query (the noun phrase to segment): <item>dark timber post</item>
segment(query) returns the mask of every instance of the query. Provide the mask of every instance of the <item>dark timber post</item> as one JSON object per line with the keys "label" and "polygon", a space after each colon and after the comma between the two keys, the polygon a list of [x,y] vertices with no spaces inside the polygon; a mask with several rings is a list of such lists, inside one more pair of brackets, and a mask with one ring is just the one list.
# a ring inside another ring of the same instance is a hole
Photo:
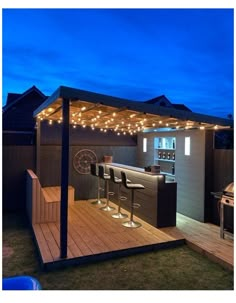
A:
{"label": "dark timber post", "polygon": [[37,119],[36,117],[36,174],[39,180],[40,180],[40,165],[41,161],[40,157],[41,139],[41,123],[40,119]]}
{"label": "dark timber post", "polygon": [[68,184],[69,162],[69,107],[69,99],[63,99],[62,112],[63,121],[62,128],[62,141],[61,164],[61,196],[60,219],[60,254],[61,258],[67,258],[67,246],[68,212]]}

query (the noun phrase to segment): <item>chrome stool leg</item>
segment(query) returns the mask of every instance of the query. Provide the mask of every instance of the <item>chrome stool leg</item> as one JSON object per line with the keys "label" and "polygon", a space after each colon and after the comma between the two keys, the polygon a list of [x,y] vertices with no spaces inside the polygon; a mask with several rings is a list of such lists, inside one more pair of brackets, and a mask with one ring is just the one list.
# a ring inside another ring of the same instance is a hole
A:
{"label": "chrome stool leg", "polygon": [[109,192],[109,180],[105,181],[106,183],[106,205],[104,207],[100,208],[100,210],[105,211],[112,211],[116,208],[110,206],[109,203],[109,195],[114,195],[114,192]]}
{"label": "chrome stool leg", "polygon": [[134,203],[134,189],[132,189],[131,200],[131,209],[130,220],[122,223],[123,226],[131,228],[137,228],[141,226],[141,223],[138,222],[133,220],[133,212],[135,207],[139,207],[140,205],[136,203]]}
{"label": "chrome stool leg", "polygon": [[100,195],[100,191],[104,189],[101,187],[101,180],[98,176],[97,179],[98,177],[97,188],[98,186],[97,195],[97,200],[96,200],[92,202],[91,203],[91,204],[96,205],[104,205],[105,203],[105,202],[101,200]]}
{"label": "chrome stool leg", "polygon": [[120,192],[121,184],[119,184],[118,189],[118,198],[119,202],[118,207],[118,212],[112,215],[113,218],[121,219],[123,218],[127,218],[128,216],[128,215],[121,212],[121,201],[126,200],[127,198],[123,196],[120,195]]}

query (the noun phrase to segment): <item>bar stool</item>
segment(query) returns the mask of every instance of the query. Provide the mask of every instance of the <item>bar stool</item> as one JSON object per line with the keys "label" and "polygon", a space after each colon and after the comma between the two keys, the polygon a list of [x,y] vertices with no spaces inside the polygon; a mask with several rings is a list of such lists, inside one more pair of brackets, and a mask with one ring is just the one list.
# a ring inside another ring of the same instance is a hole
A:
{"label": "bar stool", "polygon": [[109,195],[114,195],[114,192],[109,192],[109,180],[111,179],[110,175],[106,174],[105,175],[104,168],[102,165],[99,165],[98,168],[98,174],[101,179],[105,180],[106,190],[106,205],[104,207],[100,208],[101,210],[106,211],[112,211],[116,208],[109,206]]}
{"label": "bar stool", "polygon": [[[118,184],[118,212],[112,215],[113,218],[127,218],[128,216],[128,215],[121,212],[121,201],[128,199],[125,197],[120,195],[120,191],[122,183],[122,181],[121,179],[116,177],[114,173],[114,169],[113,168],[109,168],[111,179],[114,182],[112,183]],[[130,182],[128,179],[127,182]]]}
{"label": "bar stool", "polygon": [[141,223],[137,222],[133,220],[133,216],[134,208],[136,208],[140,206],[139,204],[135,203],[134,202],[134,191],[140,189],[145,189],[145,187],[144,186],[140,184],[129,183],[128,184],[126,175],[122,170],[121,172],[121,176],[122,182],[123,184],[126,188],[131,190],[131,201],[130,220],[122,223],[123,226],[131,228],[136,228],[141,226]]}
{"label": "bar stool", "polygon": [[97,200],[96,200],[92,202],[91,203],[91,204],[98,205],[103,205],[106,203],[104,202],[100,199],[100,191],[104,189],[101,186],[101,179],[98,175],[97,166],[95,163],[91,163],[90,166],[90,171],[93,176],[97,177]]}

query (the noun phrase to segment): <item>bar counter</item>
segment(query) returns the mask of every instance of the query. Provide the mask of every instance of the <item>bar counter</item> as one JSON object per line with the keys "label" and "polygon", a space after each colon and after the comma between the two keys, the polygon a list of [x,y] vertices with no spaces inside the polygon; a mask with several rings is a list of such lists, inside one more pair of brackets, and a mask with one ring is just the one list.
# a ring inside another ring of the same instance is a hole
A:
{"label": "bar counter", "polygon": [[[116,176],[121,179],[121,171],[125,172],[131,183],[141,184],[146,188],[144,189],[135,191],[135,203],[141,204],[139,208],[135,208],[134,213],[136,215],[148,223],[156,227],[161,227],[176,226],[176,214],[177,182],[168,182],[165,177],[165,174],[160,173],[158,174],[147,172],[142,168],[124,165],[117,163],[105,163],[106,172],[109,173],[109,168],[113,168]],[[130,197],[131,191],[122,186],[121,192],[123,196],[127,196],[127,200],[121,204],[123,208],[129,211],[130,209]],[[109,187],[115,194],[114,196],[110,196],[110,201],[117,203],[118,198],[117,195],[117,185],[110,181]]]}

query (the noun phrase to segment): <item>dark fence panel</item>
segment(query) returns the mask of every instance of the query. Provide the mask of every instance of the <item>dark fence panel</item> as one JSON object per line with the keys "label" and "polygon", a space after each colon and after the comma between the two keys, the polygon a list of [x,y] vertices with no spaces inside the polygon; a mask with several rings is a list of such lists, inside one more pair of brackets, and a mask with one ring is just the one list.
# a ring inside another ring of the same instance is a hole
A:
{"label": "dark fence panel", "polygon": [[[234,150],[230,149],[214,149],[213,154],[213,164],[214,168],[213,173],[213,191],[217,192],[221,192],[228,184],[234,181]],[[219,225],[220,221],[219,214],[219,209],[218,200],[213,197],[212,196],[211,218],[211,222],[215,224]],[[225,207],[225,227],[232,231],[233,229],[233,223],[234,221],[233,216],[234,208],[230,207]]]}
{"label": "dark fence panel", "polygon": [[30,169],[35,170],[35,146],[12,146],[3,146],[2,153],[2,166],[3,182],[2,186],[3,194],[3,211],[25,210],[26,202],[26,177],[25,172],[27,168]]}
{"label": "dark fence panel", "polygon": [[[113,162],[121,163],[133,166],[137,166],[136,159],[136,146],[84,146],[70,146],[69,173],[69,182],[75,189],[75,200],[92,198],[96,197],[96,178],[88,174],[81,174],[74,168],[73,164],[73,160],[76,153],[84,149],[88,149],[92,151],[96,154],[98,162],[102,162],[105,155],[113,155]],[[60,165],[61,155],[61,146],[54,146],[42,145],[41,148],[41,172],[40,181],[42,186],[56,186],[60,185],[61,169]]]}

